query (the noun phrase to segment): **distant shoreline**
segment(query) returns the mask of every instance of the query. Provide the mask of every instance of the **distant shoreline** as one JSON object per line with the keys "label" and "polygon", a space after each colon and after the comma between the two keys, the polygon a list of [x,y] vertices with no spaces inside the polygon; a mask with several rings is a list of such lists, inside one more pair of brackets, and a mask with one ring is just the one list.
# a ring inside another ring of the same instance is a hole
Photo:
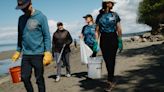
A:
{"label": "distant shoreline", "polygon": [[130,33],[127,33],[123,34],[123,37],[127,37],[138,36],[142,35],[146,33],[151,33],[151,31],[145,31],[143,32]]}
{"label": "distant shoreline", "polygon": [[12,55],[14,52],[14,50],[7,50],[9,51],[4,51],[0,52],[0,60],[10,59]]}

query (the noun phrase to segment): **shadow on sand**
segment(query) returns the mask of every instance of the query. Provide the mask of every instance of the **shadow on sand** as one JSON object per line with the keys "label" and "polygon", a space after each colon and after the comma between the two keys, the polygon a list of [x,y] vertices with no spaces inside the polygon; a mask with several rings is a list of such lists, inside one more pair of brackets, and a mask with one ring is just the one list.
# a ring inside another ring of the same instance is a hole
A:
{"label": "shadow on sand", "polygon": [[104,88],[106,86],[106,82],[103,81],[106,79],[92,79],[87,77],[87,72],[79,72],[81,73],[76,73],[72,74],[72,76],[77,78],[84,79],[79,81],[80,85],[79,86],[84,89],[81,90],[81,92],[87,92],[85,91],[89,92],[87,91],[91,92],[89,91],[94,92],[104,92],[102,88]]}
{"label": "shadow on sand", "polygon": [[[120,85],[120,87],[117,87],[114,92],[164,92],[164,44],[160,44],[158,45],[154,45],[142,48],[132,49],[127,50],[122,53],[121,56],[130,57],[135,57],[136,55],[140,55],[142,54],[146,56],[152,56],[152,57],[147,59],[148,61],[148,63],[143,65],[138,66],[139,68],[139,69],[127,71],[124,72],[125,76],[118,78],[119,82],[118,85]],[[121,85],[127,85],[127,87],[121,87]]]}
{"label": "shadow on sand", "polygon": [[[142,65],[138,65],[139,69],[135,69],[123,72],[124,75],[122,76],[116,76],[117,84],[116,88],[111,92],[164,92],[164,44],[157,44],[159,45],[154,45],[142,48],[130,49],[125,50],[121,55],[123,57],[128,57],[126,58],[133,57],[134,57],[138,55],[152,56],[149,58],[147,58],[147,63]],[[102,76],[104,77],[101,79],[91,79],[87,78],[87,72],[79,72],[81,73],[76,73],[72,74],[72,77],[75,77],[80,79],[79,81],[80,85],[79,86],[83,89],[79,92],[104,92],[103,89],[107,84],[106,83],[106,76]],[[55,80],[56,76],[54,75],[50,76],[48,77],[50,78],[54,78]]]}
{"label": "shadow on sand", "polygon": [[[125,50],[121,55],[121,56],[126,57],[134,57],[137,55],[141,55],[152,56],[152,57],[147,59],[149,62],[146,64],[138,66],[140,68],[133,70],[125,71],[123,76],[116,76],[117,83],[117,87],[111,92],[164,92],[164,44],[160,44],[158,45],[154,45],[142,48],[132,49]],[[82,73],[78,73],[72,74],[75,76],[73,77],[81,78],[85,77],[84,79],[79,81],[81,89],[82,88],[83,88],[82,92],[104,92],[103,89],[104,88],[106,84],[105,79],[106,77],[104,76],[102,80],[89,79],[85,76],[87,76],[87,73],[85,72],[80,72]]]}

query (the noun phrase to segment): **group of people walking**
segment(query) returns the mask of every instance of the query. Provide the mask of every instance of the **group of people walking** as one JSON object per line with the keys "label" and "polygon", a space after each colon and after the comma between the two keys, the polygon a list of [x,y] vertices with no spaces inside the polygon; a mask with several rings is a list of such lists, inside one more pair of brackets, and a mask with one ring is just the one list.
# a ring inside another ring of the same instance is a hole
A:
{"label": "group of people walking", "polygon": [[[72,42],[72,38],[70,33],[65,28],[64,30],[64,26],[62,22],[58,22],[57,25],[57,29],[54,33],[52,39],[52,43],[46,16],[41,12],[33,8],[31,0],[17,0],[18,4],[16,8],[22,10],[25,14],[19,17],[18,30],[18,40],[17,49],[12,58],[14,62],[18,60],[21,54],[22,54],[21,72],[21,78],[27,91],[28,92],[34,92],[31,81],[30,82],[32,69],[34,69],[35,72],[36,82],[38,85],[38,91],[41,92],[46,92],[45,81],[43,76],[44,72],[44,65],[46,65],[50,64],[54,57],[57,67],[57,74],[56,81],[59,81],[61,78],[61,67],[63,64],[66,68],[66,75],[67,77],[71,77],[71,69],[69,58],[71,50],[70,49],[70,45]],[[87,15],[83,17],[86,21],[86,25],[82,28],[82,33],[81,31],[80,39],[84,39],[85,44],[86,44],[90,47],[93,52],[94,53],[90,56],[92,57],[96,57],[97,51],[95,46],[98,46],[98,41],[100,38],[100,47],[102,52],[103,58],[106,64],[106,66],[108,73],[108,78],[107,84],[108,82],[107,88],[105,88],[105,91],[110,92],[115,85],[114,74],[117,49],[119,49],[121,52],[123,48],[122,41],[122,32],[120,23],[121,19],[117,13],[112,11],[112,9],[115,4],[114,0],[103,0],[102,3],[102,9],[101,9],[99,14],[96,19],[96,22],[93,18],[92,15],[88,14]]]}

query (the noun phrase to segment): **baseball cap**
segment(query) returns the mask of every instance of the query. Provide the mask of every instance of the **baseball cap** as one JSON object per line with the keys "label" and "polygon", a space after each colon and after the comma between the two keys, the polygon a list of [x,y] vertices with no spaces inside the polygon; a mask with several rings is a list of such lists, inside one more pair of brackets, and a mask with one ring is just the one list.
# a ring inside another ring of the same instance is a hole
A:
{"label": "baseball cap", "polygon": [[88,14],[82,18],[86,18],[91,17],[92,19],[92,15],[91,14]]}
{"label": "baseball cap", "polygon": [[17,4],[16,9],[23,9],[27,7],[31,2],[31,0],[17,0],[18,6]]}
{"label": "baseball cap", "polygon": [[58,22],[57,25],[58,26],[63,26],[63,23],[62,22]]}

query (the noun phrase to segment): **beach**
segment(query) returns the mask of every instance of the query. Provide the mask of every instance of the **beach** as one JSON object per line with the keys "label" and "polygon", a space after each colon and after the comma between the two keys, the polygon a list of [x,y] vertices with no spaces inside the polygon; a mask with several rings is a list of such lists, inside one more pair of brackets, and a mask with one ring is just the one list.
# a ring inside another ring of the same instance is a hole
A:
{"label": "beach", "polygon": [[[116,88],[111,92],[164,92],[164,72],[163,74],[164,66],[164,44],[162,44],[164,41],[160,41],[156,42],[125,42],[124,45],[124,49],[122,53],[117,54],[115,75],[116,77],[117,83]],[[62,78],[59,82],[55,82],[55,78],[56,70],[54,61],[51,65],[45,67],[45,71],[44,75],[46,84],[46,92],[104,92],[103,89],[105,87],[106,83],[106,78],[107,74],[105,64],[103,61],[102,68],[102,78],[100,79],[91,79],[87,78],[87,67],[86,65],[82,65],[80,61],[80,49],[79,47],[76,49],[72,47],[71,58],[70,58],[72,74],[72,77],[70,78],[65,77],[65,69],[62,69],[62,74],[63,74]],[[21,83],[13,84],[9,75],[5,76],[7,77],[1,77],[0,82],[0,92],[26,92],[23,83]],[[0,54],[0,60],[5,60],[10,58],[13,52],[14,51],[6,51],[1,53]],[[32,73],[32,80],[31,78],[35,91],[35,92],[39,92],[38,91],[34,75],[34,73]]]}

